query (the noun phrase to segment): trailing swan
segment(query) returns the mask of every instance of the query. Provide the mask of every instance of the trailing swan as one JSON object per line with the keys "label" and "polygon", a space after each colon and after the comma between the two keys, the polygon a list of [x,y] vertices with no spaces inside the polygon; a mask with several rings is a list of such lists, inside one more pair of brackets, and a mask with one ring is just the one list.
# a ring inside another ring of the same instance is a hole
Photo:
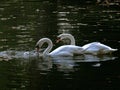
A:
{"label": "trailing swan", "polygon": [[[102,54],[108,54],[118,50],[119,49],[114,49],[110,47],[99,42],[91,42],[93,43],[89,43],[81,47],[84,49],[84,53],[87,54],[91,54],[95,55]],[[70,34],[64,34],[66,33],[58,35],[58,39],[59,37],[58,42],[61,40],[66,39],[70,39],[70,43],[71,41],[70,45],[75,45],[75,40],[74,36],[73,36]]]}

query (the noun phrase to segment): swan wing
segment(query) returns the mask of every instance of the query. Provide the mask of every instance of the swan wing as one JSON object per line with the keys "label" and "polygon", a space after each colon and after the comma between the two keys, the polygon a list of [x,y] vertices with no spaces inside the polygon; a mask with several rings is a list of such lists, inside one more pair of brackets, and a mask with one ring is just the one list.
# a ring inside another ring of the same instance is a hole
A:
{"label": "swan wing", "polygon": [[73,56],[75,54],[81,54],[83,50],[82,47],[77,46],[73,45],[63,45],[65,46],[61,46],[51,52],[50,55],[55,56]]}
{"label": "swan wing", "polygon": [[106,45],[99,42],[92,42],[94,43],[90,43],[83,46],[83,48],[85,51],[85,53],[100,54],[104,54],[109,53],[115,51],[117,51],[117,49],[113,49],[110,47]]}
{"label": "swan wing", "polygon": [[92,48],[93,46],[97,46],[101,43],[99,42],[91,42],[93,43],[84,44],[86,45],[82,46],[82,48],[87,49],[88,48]]}

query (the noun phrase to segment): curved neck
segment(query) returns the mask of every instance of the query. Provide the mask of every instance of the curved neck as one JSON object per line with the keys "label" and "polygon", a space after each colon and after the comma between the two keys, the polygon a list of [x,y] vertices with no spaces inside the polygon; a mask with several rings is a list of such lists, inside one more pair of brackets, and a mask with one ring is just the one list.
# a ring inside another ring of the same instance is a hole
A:
{"label": "curved neck", "polygon": [[70,39],[70,45],[75,45],[75,38],[71,35],[67,35],[67,38]]}
{"label": "curved neck", "polygon": [[47,38],[42,38],[44,39],[40,39],[38,42],[40,49],[41,47],[44,43],[47,43],[48,44],[47,48],[43,51],[43,56],[46,55],[48,55],[50,52],[53,46],[53,44],[51,40]]}
{"label": "curved neck", "polygon": [[43,55],[48,55],[50,52],[53,46],[53,44],[51,40],[49,39],[48,38],[45,42],[48,44],[47,48],[44,50]]}

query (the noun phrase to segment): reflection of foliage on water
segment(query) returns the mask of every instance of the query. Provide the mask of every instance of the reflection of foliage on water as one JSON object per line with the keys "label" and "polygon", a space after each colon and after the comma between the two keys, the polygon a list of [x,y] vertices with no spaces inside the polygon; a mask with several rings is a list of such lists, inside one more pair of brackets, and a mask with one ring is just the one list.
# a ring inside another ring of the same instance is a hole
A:
{"label": "reflection of foliage on water", "polygon": [[[29,49],[30,47],[34,47],[35,41],[44,36],[45,35],[50,36],[56,32],[56,14],[55,12],[57,8],[53,8],[56,7],[53,2],[49,1],[49,0],[37,2],[31,1],[24,1],[24,2],[20,0],[12,0],[10,1],[3,1],[0,5],[1,6],[0,11],[1,12],[0,19],[1,24],[0,26],[1,32],[0,30],[0,35],[2,39],[3,40],[0,40],[2,46],[4,47],[0,47],[0,48],[4,50],[5,49],[11,47],[9,48],[14,49],[14,47],[20,47],[20,49]],[[51,35],[48,35],[48,33],[51,33]],[[52,31],[54,32],[51,32]],[[40,36],[41,35],[43,36]]]}
{"label": "reflection of foliage on water", "polygon": [[25,67],[26,69],[26,64],[25,63],[20,61],[21,60],[17,60],[13,59],[15,60],[5,61],[1,61],[0,64],[0,75],[1,73],[0,78],[1,76],[0,83],[0,88],[3,89],[7,90],[10,89],[22,89],[26,88],[27,84],[28,86],[28,81],[26,77],[26,72]]}
{"label": "reflection of foliage on water", "polygon": [[[75,37],[77,45],[81,45],[80,46],[92,41],[100,41],[105,43],[103,44],[109,45],[115,48],[119,48],[120,39],[119,41],[120,18],[119,15],[120,15],[118,7],[114,5],[110,6],[104,6],[96,3],[97,0],[57,0],[59,1],[53,0],[1,0],[0,3],[0,52],[7,49],[12,50],[22,50],[20,51],[33,49],[35,44],[40,38],[45,37],[49,37],[54,41],[56,35],[60,33],[67,32],[73,34]],[[119,66],[119,60],[111,60],[115,58],[110,58],[111,61],[107,60],[97,64],[85,63],[87,62],[93,60],[109,59],[109,57],[98,57],[92,56],[94,57],[86,57],[86,62],[82,62],[78,61],[66,61],[59,59],[62,61],[49,62],[32,60],[27,62],[24,58],[22,62],[20,59],[12,59],[8,61],[3,61],[4,58],[0,58],[0,89],[4,89],[7,90],[12,89],[16,90],[23,89],[34,90],[38,90],[38,88],[47,90],[51,89],[52,90],[57,90],[58,88],[73,89],[73,90],[78,89],[86,88],[86,90],[91,89],[95,90],[100,89],[102,90],[107,88],[108,89],[112,88],[113,90],[120,87],[118,87],[120,73],[118,72]]]}

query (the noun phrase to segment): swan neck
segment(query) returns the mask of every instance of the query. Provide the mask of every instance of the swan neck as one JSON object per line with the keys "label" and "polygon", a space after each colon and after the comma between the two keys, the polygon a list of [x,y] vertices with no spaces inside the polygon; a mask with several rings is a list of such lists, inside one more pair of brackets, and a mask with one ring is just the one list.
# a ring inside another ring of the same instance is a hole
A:
{"label": "swan neck", "polygon": [[71,34],[68,38],[70,39],[70,45],[75,45],[75,39]]}
{"label": "swan neck", "polygon": [[47,40],[46,41],[46,42],[48,45],[46,49],[44,50],[43,55],[48,55],[50,52],[53,46],[53,44],[51,40],[49,39]]}
{"label": "swan neck", "polygon": [[[36,47],[38,47],[38,49],[39,49],[45,44],[43,43],[47,43],[48,44],[47,48],[43,51],[42,56],[47,55],[49,54],[53,46],[53,45],[52,41],[48,38],[43,38],[41,39],[37,42]],[[38,51],[39,51],[39,50],[38,50]]]}

